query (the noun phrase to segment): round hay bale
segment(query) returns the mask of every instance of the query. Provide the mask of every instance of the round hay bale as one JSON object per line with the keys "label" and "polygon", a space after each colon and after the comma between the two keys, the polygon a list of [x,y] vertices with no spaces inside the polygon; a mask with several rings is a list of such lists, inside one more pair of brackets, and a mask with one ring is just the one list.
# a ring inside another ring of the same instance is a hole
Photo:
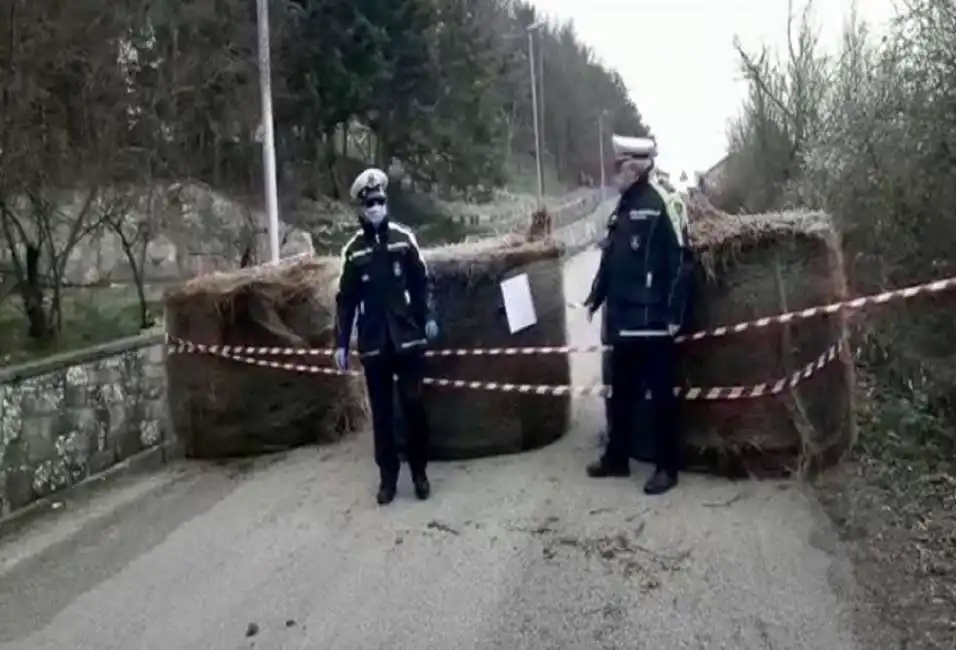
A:
{"label": "round hay bale", "polygon": [[[273,452],[306,444],[334,442],[365,424],[364,386],[360,378],[302,373],[266,368],[203,354],[172,354],[167,357],[168,391],[174,430],[184,445],[187,456],[198,458],[220,458]],[[337,259],[307,258],[284,263],[198,277],[166,295],[166,325],[169,336],[204,345],[332,348],[333,343],[334,295],[339,266]],[[292,357],[278,356],[259,358],[330,366],[329,356]]]}
{"label": "round hay bale", "polygon": [[[511,237],[430,249],[424,252],[434,283],[435,297],[443,329],[434,347],[464,349],[501,347],[566,346],[566,315],[562,267],[562,247],[551,239],[530,242]],[[431,457],[437,460],[463,459],[518,452],[542,447],[560,438],[567,431],[570,421],[571,398],[426,386],[425,397],[431,432]],[[567,355],[544,354],[539,356],[435,356],[427,358],[426,376],[500,383],[568,385],[570,381],[570,365]],[[510,334],[499,282],[524,273],[528,275],[538,323],[515,334]]]}
{"label": "round hay bale", "polygon": [[691,222],[703,219],[722,219],[729,216],[726,212],[720,210],[713,205],[705,193],[696,189],[691,189],[688,193],[685,204],[687,210],[688,218]]}
{"label": "round hay bale", "polygon": [[[729,215],[692,221],[691,232],[699,263],[692,329],[707,329],[847,299],[847,286],[839,240],[829,217],[817,211],[752,215]],[[853,366],[845,352],[838,359],[792,389],[775,396],[729,401],[687,401],[682,405],[683,433],[689,464],[733,474],[778,475],[822,467],[837,461],[856,439],[852,408]],[[764,328],[724,337],[684,343],[681,348],[682,378],[686,386],[749,386],[786,377],[816,359],[833,344],[847,344],[846,316],[841,313],[780,326]]]}

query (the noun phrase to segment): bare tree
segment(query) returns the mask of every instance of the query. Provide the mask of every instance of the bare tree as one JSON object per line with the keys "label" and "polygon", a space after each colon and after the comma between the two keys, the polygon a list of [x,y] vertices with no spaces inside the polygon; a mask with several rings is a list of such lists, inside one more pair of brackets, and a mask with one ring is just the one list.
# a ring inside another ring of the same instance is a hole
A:
{"label": "bare tree", "polygon": [[[832,59],[819,55],[806,10],[798,30],[788,24],[789,48],[781,61],[765,50],[756,56],[740,50],[741,65],[749,85],[749,98],[732,131],[733,175],[744,207],[761,210],[796,204],[825,208],[834,216],[842,232],[850,277],[858,291],[867,292],[956,275],[956,232],[951,225],[956,208],[956,73],[956,6],[950,0],[909,0],[885,34],[875,39],[854,11],[845,24],[841,50]],[[914,403],[930,404],[935,417],[956,418],[956,375],[952,371],[956,342],[951,332],[951,311],[926,305],[908,312],[885,314],[877,326],[866,326],[861,360],[883,385],[888,385]],[[956,445],[951,435],[944,444]]]}
{"label": "bare tree", "polygon": [[97,187],[83,192],[78,208],[71,205],[63,206],[63,195],[32,193],[25,199],[15,202],[0,202],[0,233],[8,252],[15,285],[28,321],[28,332],[31,338],[47,341],[58,332],[62,324],[61,293],[67,262],[78,244],[102,224],[105,216]]}
{"label": "bare tree", "polygon": [[111,209],[104,212],[104,226],[118,241],[128,264],[137,295],[139,310],[140,327],[144,329],[155,325],[153,316],[149,310],[149,298],[147,294],[147,271],[148,253],[151,245],[159,234],[168,230],[174,223],[173,216],[181,214],[181,184],[157,182],[147,178],[146,183],[113,190]]}
{"label": "bare tree", "polygon": [[122,11],[104,15],[103,8],[84,3],[39,3],[9,0],[0,16],[0,65],[3,69],[0,91],[0,242],[8,254],[10,269],[28,321],[29,336],[43,341],[55,336],[61,325],[60,290],[66,265],[77,244],[99,227],[103,219],[102,188],[110,182],[124,132],[128,93],[118,60],[118,42],[125,26]]}
{"label": "bare tree", "polygon": [[[830,69],[828,58],[821,54],[818,34],[812,18],[812,1],[806,3],[798,17],[791,0],[788,4],[786,51],[782,58],[765,46],[756,53],[746,52],[739,40],[735,41],[743,75],[749,86],[748,101],[742,115],[732,123],[730,134],[732,158],[727,192],[735,194],[736,206],[751,211],[770,209],[785,201],[791,202],[802,200],[788,195],[794,189],[793,182],[800,175],[808,142],[814,138],[825,122],[819,108],[827,92]],[[751,189],[742,195],[739,186],[745,182]]]}

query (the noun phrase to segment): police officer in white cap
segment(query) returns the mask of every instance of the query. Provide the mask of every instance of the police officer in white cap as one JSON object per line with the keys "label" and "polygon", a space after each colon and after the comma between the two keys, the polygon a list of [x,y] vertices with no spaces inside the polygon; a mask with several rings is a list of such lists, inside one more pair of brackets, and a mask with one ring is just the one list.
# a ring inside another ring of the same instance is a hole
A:
{"label": "police officer in white cap", "polygon": [[341,370],[347,369],[353,321],[357,315],[357,345],[366,380],[373,420],[375,457],[381,475],[377,499],[380,505],[388,504],[395,498],[400,465],[394,428],[393,397],[393,377],[397,377],[398,393],[406,424],[407,457],[416,496],[424,501],[430,494],[430,486],[426,473],[428,438],[426,415],[422,399],[423,353],[427,342],[438,335],[429,275],[415,236],[410,229],[389,219],[386,192],[389,178],[382,170],[372,168],[365,171],[354,180],[350,193],[360,210],[360,227],[342,249],[342,269],[338,287],[335,362]]}
{"label": "police officer in white cap", "polygon": [[629,475],[629,459],[636,426],[634,402],[644,400],[646,392],[650,393],[648,421],[653,439],[655,470],[644,486],[646,494],[661,494],[676,486],[681,462],[678,422],[678,404],[673,391],[676,384],[675,337],[683,322],[693,268],[684,209],[680,199],[656,185],[650,177],[656,155],[656,145],[651,139],[614,136],[612,138],[620,197],[603,242],[601,260],[586,303],[589,319],[603,304],[606,340],[612,347],[610,370],[612,388],[608,440],[603,456],[587,468],[589,475],[596,478]]}

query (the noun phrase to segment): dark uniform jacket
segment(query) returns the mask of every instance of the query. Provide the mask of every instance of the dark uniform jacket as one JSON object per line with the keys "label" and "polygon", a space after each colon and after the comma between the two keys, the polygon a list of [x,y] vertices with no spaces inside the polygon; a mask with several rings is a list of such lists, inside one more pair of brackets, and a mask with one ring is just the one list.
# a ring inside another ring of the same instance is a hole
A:
{"label": "dark uniform jacket", "polygon": [[390,343],[398,352],[415,349],[426,344],[424,328],[427,321],[435,317],[428,271],[412,230],[386,219],[377,228],[367,223],[342,248],[342,266],[337,297],[336,331],[338,347],[348,348],[354,320],[357,312],[358,353],[363,356],[380,354]]}
{"label": "dark uniform jacket", "polygon": [[693,269],[692,256],[689,248],[687,227],[682,201],[646,179],[642,179],[622,194],[615,212],[609,220],[605,238],[601,245],[602,251],[601,261],[586,303],[593,311],[605,304],[604,339],[610,343],[646,336],[666,335],[670,326],[681,326],[684,318]]}

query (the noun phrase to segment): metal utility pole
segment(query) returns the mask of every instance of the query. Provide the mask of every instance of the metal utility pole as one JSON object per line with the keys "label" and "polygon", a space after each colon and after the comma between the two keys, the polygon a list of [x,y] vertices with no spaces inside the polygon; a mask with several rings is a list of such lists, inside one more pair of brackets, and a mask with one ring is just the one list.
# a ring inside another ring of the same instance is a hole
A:
{"label": "metal utility pole", "polygon": [[278,261],[280,256],[279,245],[279,228],[274,130],[271,85],[271,68],[268,0],[257,0],[258,15],[257,20],[259,65],[261,100],[261,118],[265,195],[267,212],[270,258],[272,262]]}
{"label": "metal utility pole", "polygon": [[[544,140],[544,132],[546,128],[545,113],[545,82],[543,61],[544,49],[540,42],[537,54],[538,60],[538,80],[540,100],[540,117],[539,148],[543,155],[545,151]],[[541,191],[543,196],[545,189],[544,181],[542,173],[542,186]]]}
{"label": "metal utility pole", "polygon": [[604,132],[603,119],[606,111],[602,110],[599,114],[598,119],[599,143],[600,178],[601,190],[601,198],[603,202],[606,198],[606,165],[604,149]]}
{"label": "metal utility pole", "polygon": [[528,32],[529,64],[533,110],[533,126],[534,130],[537,176],[537,209],[541,209],[543,205],[543,174],[539,120],[535,58],[534,53],[534,32],[545,24],[542,20],[526,28]]}

